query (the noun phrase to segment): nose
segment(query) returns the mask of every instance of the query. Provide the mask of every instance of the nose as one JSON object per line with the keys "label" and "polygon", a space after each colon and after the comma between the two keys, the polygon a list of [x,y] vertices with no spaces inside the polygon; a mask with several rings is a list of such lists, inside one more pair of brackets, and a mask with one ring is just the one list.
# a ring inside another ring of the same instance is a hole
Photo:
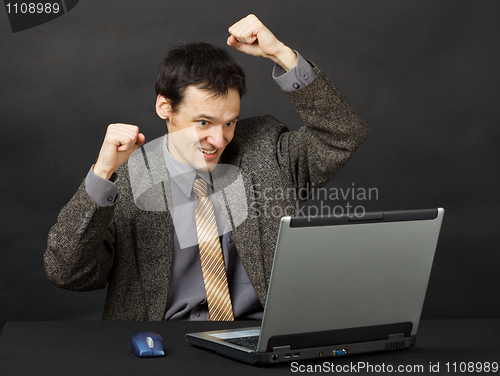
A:
{"label": "nose", "polygon": [[221,148],[225,147],[226,143],[223,130],[221,126],[215,126],[210,128],[210,132],[207,138],[207,140],[210,144],[216,148]]}

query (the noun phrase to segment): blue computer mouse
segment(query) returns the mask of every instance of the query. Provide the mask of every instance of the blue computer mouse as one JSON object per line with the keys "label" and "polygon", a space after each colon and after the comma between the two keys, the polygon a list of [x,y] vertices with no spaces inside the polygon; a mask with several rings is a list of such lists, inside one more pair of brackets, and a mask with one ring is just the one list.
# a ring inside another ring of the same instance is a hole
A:
{"label": "blue computer mouse", "polygon": [[164,348],[163,343],[161,336],[153,332],[146,331],[144,332],[139,332],[133,335],[130,340],[129,343],[130,350],[139,357],[158,357],[165,356]]}

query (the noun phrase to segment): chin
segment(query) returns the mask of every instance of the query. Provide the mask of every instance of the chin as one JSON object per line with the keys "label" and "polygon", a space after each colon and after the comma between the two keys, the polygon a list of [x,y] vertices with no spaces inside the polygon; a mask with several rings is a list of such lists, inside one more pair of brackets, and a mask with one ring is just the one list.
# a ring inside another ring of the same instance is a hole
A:
{"label": "chin", "polygon": [[218,164],[213,164],[208,166],[207,167],[208,171],[210,171],[210,172],[215,170]]}
{"label": "chin", "polygon": [[209,163],[211,164],[207,164],[198,170],[202,171],[210,171],[210,172],[214,170],[217,166],[217,163]]}
{"label": "chin", "polygon": [[196,163],[192,164],[192,165],[196,170],[205,172],[208,171],[213,171],[217,166],[220,159],[219,157],[215,160],[208,161],[204,160],[197,160]]}
{"label": "chin", "polygon": [[217,164],[211,164],[213,163],[208,164],[204,163],[200,163],[196,164],[193,164],[192,166],[195,170],[203,172],[212,171],[214,170]]}

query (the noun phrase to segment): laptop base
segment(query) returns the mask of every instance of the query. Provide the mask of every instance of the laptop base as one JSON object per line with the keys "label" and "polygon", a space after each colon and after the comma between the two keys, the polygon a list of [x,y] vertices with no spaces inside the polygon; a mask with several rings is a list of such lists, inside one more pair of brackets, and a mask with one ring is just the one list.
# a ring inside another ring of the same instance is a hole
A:
{"label": "laptop base", "polygon": [[293,362],[311,359],[326,358],[334,358],[371,352],[403,350],[415,345],[416,340],[416,336],[402,337],[396,337],[383,340],[342,344],[309,348],[292,349],[288,346],[275,347],[271,352],[258,352],[236,345],[229,345],[225,343],[220,344],[214,341],[212,342],[206,341],[207,332],[201,333],[192,333],[186,335],[187,343],[213,351],[221,355],[247,363],[258,366],[280,363]]}

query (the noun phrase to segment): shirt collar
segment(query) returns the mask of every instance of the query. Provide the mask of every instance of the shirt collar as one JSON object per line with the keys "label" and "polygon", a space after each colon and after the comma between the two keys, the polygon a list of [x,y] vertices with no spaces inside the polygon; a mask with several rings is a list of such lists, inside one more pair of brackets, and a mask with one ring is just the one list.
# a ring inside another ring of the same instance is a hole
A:
{"label": "shirt collar", "polygon": [[182,191],[188,198],[192,195],[194,180],[199,177],[203,179],[208,185],[212,186],[211,175],[208,171],[199,171],[176,160],[170,153],[167,146],[167,135],[166,133],[163,143],[163,149],[164,157],[168,173]]}

